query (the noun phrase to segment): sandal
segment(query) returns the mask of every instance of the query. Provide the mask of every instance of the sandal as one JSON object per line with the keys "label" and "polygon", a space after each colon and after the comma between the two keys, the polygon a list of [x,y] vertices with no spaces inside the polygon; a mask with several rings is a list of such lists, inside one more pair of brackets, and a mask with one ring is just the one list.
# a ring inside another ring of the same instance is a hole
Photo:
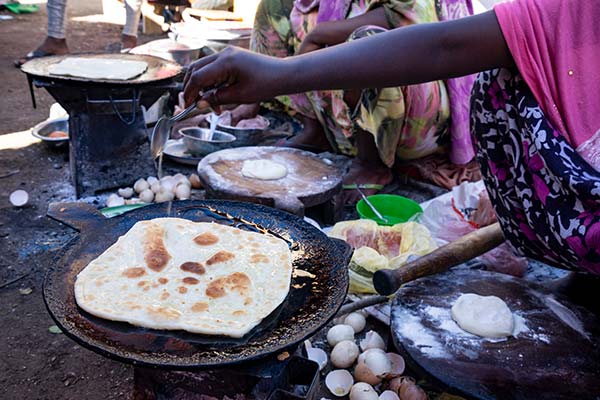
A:
{"label": "sandal", "polygon": [[30,52],[24,57],[20,59],[14,61],[14,64],[16,68],[21,68],[23,64],[33,59],[43,57],[54,55],[54,54],[46,52],[42,50],[37,49],[35,50]]}

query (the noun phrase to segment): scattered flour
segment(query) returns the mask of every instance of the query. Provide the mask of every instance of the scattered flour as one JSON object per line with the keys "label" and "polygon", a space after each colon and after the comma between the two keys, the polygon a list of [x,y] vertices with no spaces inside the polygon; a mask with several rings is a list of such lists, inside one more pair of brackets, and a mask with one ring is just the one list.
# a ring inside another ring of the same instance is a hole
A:
{"label": "scattered flour", "polygon": [[407,312],[402,312],[396,317],[401,319],[401,323],[397,324],[400,334],[407,339],[412,341],[414,346],[418,347],[423,353],[434,358],[445,358],[449,357],[444,348],[443,344],[438,341],[434,336],[430,334],[422,324],[420,318]]}
{"label": "scattered flour", "polygon": [[[410,341],[424,354],[432,358],[448,358],[459,354],[473,360],[478,358],[482,345],[486,343],[499,343],[515,339],[509,338],[483,338],[464,331],[452,318],[450,309],[453,299],[449,299],[447,307],[422,306],[420,315],[416,315],[405,309],[395,314],[394,327],[403,338]],[[522,340],[528,340],[534,342],[551,343],[548,335],[534,332],[528,327],[526,318],[519,313],[513,312],[515,324],[512,337]],[[432,329],[437,331],[435,335],[431,334]]]}

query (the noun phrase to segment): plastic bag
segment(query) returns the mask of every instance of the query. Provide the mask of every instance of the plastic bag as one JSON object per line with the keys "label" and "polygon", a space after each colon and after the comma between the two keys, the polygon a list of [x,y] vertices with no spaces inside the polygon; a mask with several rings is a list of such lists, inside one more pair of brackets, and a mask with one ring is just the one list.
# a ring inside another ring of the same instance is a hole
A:
{"label": "plastic bag", "polygon": [[429,253],[437,247],[430,233],[426,227],[416,222],[410,222],[388,226],[380,226],[372,220],[355,220],[339,222],[335,225],[329,234],[330,236],[344,240],[355,249],[349,268],[350,284],[350,291],[356,293],[375,293],[372,281],[373,272],[382,269],[399,268],[412,256],[421,256]]}
{"label": "plastic bag", "polygon": [[[496,217],[491,203],[483,182],[479,181],[474,183],[467,182],[453,188],[451,196],[433,201],[426,207],[420,220],[429,230],[440,246],[456,240],[461,237],[479,228],[496,222]],[[527,259],[514,254],[509,245],[505,243],[479,257],[480,261],[485,264],[488,269],[516,276],[522,277],[527,267]]]}

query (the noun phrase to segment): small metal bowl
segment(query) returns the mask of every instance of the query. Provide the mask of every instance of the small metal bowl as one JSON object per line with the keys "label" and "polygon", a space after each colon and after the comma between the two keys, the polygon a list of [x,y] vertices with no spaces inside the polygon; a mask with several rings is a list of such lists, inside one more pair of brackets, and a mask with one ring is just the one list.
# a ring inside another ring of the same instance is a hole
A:
{"label": "small metal bowl", "polygon": [[270,122],[265,118],[261,116],[260,117],[265,123],[265,128],[241,128],[217,123],[217,128],[221,131],[234,135],[237,139],[236,146],[242,147],[245,146],[252,146],[260,144],[263,140],[265,135],[265,131],[269,128]]}
{"label": "small metal bowl", "polygon": [[183,139],[183,142],[188,152],[194,155],[200,156],[204,156],[210,153],[224,149],[233,147],[236,137],[228,133],[219,131],[215,131],[212,140],[208,140],[210,133],[210,129],[195,127],[189,127],[178,130]]}
{"label": "small metal bowl", "polygon": [[50,147],[57,148],[65,146],[69,141],[69,137],[52,138],[47,136],[54,131],[63,131],[69,134],[69,128],[68,117],[64,117],[51,120],[47,120],[38,124],[31,129],[31,132],[33,136],[41,140]]}

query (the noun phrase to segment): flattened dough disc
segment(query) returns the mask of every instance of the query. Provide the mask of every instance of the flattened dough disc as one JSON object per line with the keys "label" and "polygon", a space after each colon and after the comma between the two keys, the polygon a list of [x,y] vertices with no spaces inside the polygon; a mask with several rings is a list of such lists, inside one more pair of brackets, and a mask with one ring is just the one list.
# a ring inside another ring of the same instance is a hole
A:
{"label": "flattened dough disc", "polygon": [[[397,348],[415,368],[446,385],[451,392],[478,399],[592,399],[600,390],[600,349],[597,344],[600,338],[600,325],[597,317],[590,311],[573,303],[565,297],[533,283],[506,275],[476,270],[459,269],[411,282],[403,286],[397,293],[392,306],[391,317],[392,337]],[[494,295],[504,300],[512,311],[521,317],[529,330],[503,341],[493,341],[464,333],[450,318],[450,307],[462,293],[474,293],[486,296]]]}

